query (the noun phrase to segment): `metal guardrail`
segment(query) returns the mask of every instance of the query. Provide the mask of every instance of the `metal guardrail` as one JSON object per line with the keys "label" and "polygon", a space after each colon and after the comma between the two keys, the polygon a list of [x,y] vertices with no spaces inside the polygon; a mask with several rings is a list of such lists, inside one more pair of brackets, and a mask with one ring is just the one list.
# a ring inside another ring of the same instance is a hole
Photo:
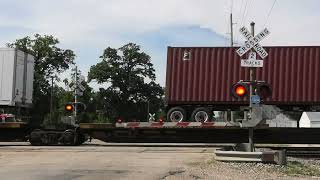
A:
{"label": "metal guardrail", "polygon": [[255,162],[272,163],[281,165],[285,165],[287,161],[286,160],[286,155],[285,151],[275,151],[255,152],[250,152],[236,151],[232,151],[216,150],[215,153],[215,158],[217,161],[234,162]]}

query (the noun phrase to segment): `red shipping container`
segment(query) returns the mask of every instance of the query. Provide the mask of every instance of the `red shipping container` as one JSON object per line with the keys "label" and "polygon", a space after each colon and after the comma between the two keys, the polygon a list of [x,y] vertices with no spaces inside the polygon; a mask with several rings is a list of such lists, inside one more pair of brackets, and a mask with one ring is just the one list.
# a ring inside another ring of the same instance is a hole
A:
{"label": "red shipping container", "polygon": [[[235,98],[231,95],[232,85],[240,80],[249,80],[249,68],[240,67],[241,59],[247,59],[248,53],[240,58],[236,52],[237,47],[168,47],[167,60],[166,87],[166,100],[169,107],[181,105],[190,105],[195,104],[200,105],[204,104],[217,105],[231,105],[248,104],[248,98],[240,100]],[[320,104],[320,46],[275,46],[265,48],[269,55],[264,60],[264,64],[263,68],[257,68],[256,77],[257,80],[263,80],[271,84],[273,93],[271,98],[269,98],[263,103],[286,106],[312,106]],[[262,59],[260,58],[257,53],[257,59]]]}

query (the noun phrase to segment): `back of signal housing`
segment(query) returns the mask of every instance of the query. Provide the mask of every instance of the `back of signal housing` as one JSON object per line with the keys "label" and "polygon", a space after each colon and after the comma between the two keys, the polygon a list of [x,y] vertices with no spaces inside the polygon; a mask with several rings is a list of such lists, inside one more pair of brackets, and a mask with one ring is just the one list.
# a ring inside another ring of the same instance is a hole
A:
{"label": "back of signal housing", "polygon": [[[248,53],[241,57],[236,52],[237,47],[168,47],[167,58],[166,84],[165,93],[167,116],[180,121],[179,115],[182,115],[184,120],[190,118],[190,116],[201,115],[199,112],[223,111],[229,109],[233,110],[238,109],[242,106],[246,106],[250,103],[248,98],[238,99],[233,97],[231,93],[232,85],[240,80],[249,80],[249,68],[241,67],[241,59],[247,59]],[[265,81],[271,85],[272,89],[272,96],[261,103],[271,105],[275,105],[285,110],[320,111],[320,46],[275,46],[265,48],[269,55],[264,60],[263,68],[257,68],[256,73],[256,80]],[[257,60],[261,58],[257,54]],[[201,114],[206,115],[206,112]]]}

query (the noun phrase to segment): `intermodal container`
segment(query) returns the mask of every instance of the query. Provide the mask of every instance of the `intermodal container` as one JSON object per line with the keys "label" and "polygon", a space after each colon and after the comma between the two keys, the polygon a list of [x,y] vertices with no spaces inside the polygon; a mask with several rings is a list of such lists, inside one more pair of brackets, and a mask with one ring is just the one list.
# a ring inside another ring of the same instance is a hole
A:
{"label": "intermodal container", "polygon": [[14,106],[27,107],[32,105],[33,88],[34,70],[34,58],[33,56],[22,51],[14,48],[0,48],[0,106]]}
{"label": "intermodal container", "polygon": [[[241,59],[247,59],[248,53],[241,57],[236,52],[237,47],[168,47],[167,60],[166,83],[166,100],[168,105],[191,104],[210,104],[215,105],[246,104],[249,99],[236,99],[231,94],[232,85],[240,80],[249,80],[249,68],[241,67]],[[264,64],[262,68],[257,68],[256,73],[256,79],[268,82],[272,87],[273,95],[264,102],[265,104],[286,105],[320,105],[320,46],[274,46],[265,48],[269,55],[263,60]],[[257,53],[257,60],[259,58]]]}

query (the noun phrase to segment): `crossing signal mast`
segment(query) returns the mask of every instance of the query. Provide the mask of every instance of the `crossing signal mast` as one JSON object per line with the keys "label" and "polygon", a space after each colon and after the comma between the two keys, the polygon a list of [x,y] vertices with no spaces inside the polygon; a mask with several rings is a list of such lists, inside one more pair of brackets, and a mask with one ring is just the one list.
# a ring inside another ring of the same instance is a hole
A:
{"label": "crossing signal mast", "polygon": [[260,102],[272,96],[272,88],[267,82],[263,81],[256,81],[256,68],[263,68],[263,60],[259,60],[257,58],[257,54],[263,59],[269,54],[264,49],[259,43],[260,41],[270,34],[269,30],[266,28],[262,31],[256,35],[254,35],[254,27],[255,23],[253,22],[250,24],[251,28],[251,34],[246,27],[240,28],[240,32],[247,40],[243,46],[236,50],[237,54],[241,56],[245,55],[249,51],[248,59],[241,59],[241,66],[250,68],[250,79],[246,81],[241,80],[233,85],[231,91],[232,95],[236,98],[240,98],[249,97],[249,111],[248,118],[243,119],[242,124],[243,127],[248,127],[249,131],[249,146],[251,152],[255,151],[254,150],[253,137],[253,128],[263,119],[256,114],[261,114],[261,107]]}
{"label": "crossing signal mast", "polygon": [[78,72],[77,65],[73,70],[75,74],[74,77],[74,82],[72,86],[71,87],[74,93],[74,102],[70,102],[65,104],[65,110],[68,112],[73,112],[73,114],[76,121],[77,115],[77,114],[82,112],[86,109],[86,105],[84,103],[80,102],[78,102],[78,96],[82,96],[85,89],[85,88],[81,83],[86,79],[82,76],[79,76],[78,78]]}

